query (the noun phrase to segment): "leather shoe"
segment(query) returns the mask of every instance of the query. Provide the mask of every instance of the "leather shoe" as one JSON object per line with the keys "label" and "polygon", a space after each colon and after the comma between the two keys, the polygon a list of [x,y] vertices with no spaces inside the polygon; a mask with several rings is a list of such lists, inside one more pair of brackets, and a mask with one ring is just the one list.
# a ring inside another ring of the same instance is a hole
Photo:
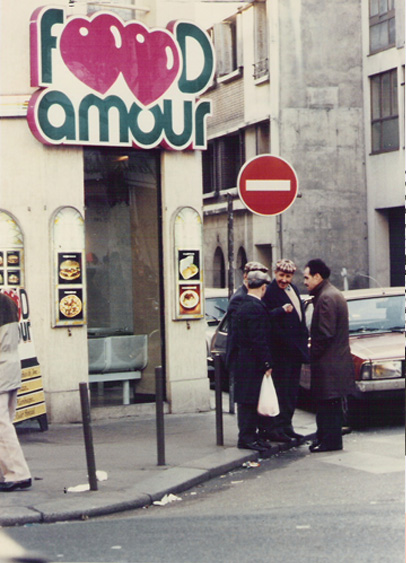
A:
{"label": "leather shoe", "polygon": [[267,434],[266,438],[272,442],[276,442],[289,443],[293,442],[296,439],[292,437],[287,435],[284,431],[280,430],[279,431],[275,431],[268,434]]}
{"label": "leather shoe", "polygon": [[32,485],[32,480],[30,479],[25,479],[27,480],[15,481],[8,481],[0,482],[0,492],[12,492],[17,490],[21,490],[30,488]]}
{"label": "leather shoe", "polygon": [[342,450],[343,449],[342,445],[341,447],[330,447],[326,446],[321,443],[314,443],[316,444],[312,444],[309,448],[310,452],[315,453],[323,452],[334,451]]}
{"label": "leather shoe", "polygon": [[268,451],[269,451],[270,448],[263,443],[263,441],[262,440],[260,444],[258,441],[256,441],[245,443],[238,443],[238,448],[241,449],[248,449],[260,452],[260,453],[264,453]]}
{"label": "leather shoe", "polygon": [[283,431],[286,435],[297,440],[302,440],[304,439],[304,435],[297,433],[292,429],[290,428],[285,428]]}

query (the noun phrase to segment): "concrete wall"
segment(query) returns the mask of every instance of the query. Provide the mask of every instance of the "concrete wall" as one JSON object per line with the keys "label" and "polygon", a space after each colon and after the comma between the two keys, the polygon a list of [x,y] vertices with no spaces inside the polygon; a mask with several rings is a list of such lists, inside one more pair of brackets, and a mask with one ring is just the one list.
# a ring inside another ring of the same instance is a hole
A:
{"label": "concrete wall", "polygon": [[321,4],[313,0],[290,0],[278,3],[279,15],[279,59],[272,62],[280,67],[271,69],[271,77],[278,73],[276,85],[271,81],[271,98],[274,92],[273,88],[278,87],[279,111],[273,118],[279,120],[275,131],[271,126],[271,149],[274,153],[274,131],[277,135],[275,141],[279,154],[293,165],[299,178],[299,189],[302,196],[282,217],[282,253],[295,261],[301,269],[309,258],[321,257],[332,267],[332,282],[342,288],[341,268],[348,268],[350,288],[365,284],[356,276],[357,271],[368,272],[365,155],[363,120],[361,21],[360,3],[337,0]]}

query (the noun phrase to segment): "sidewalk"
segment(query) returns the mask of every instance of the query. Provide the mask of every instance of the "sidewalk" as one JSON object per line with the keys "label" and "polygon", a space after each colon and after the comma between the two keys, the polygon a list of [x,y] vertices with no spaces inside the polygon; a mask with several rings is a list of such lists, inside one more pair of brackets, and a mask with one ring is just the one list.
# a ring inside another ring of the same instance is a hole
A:
{"label": "sidewalk", "polygon": [[[157,466],[156,426],[154,414],[92,421],[92,430],[97,471],[106,472],[108,479],[98,482],[98,491],[69,492],[69,488],[88,484],[86,458],[82,424],[50,425],[49,430],[42,433],[35,421],[18,428],[19,437],[33,476],[33,487],[28,490],[2,494],[0,501],[0,526],[9,526],[29,523],[52,522],[97,516],[146,506],[170,493],[176,494],[239,466],[248,461],[258,459],[258,453],[237,448],[237,416],[223,412],[224,446],[216,446],[216,433],[215,410],[203,413],[165,415],[165,466]],[[299,410],[295,413],[294,422],[295,430],[307,436],[315,432],[314,415]],[[277,453],[287,446],[275,444],[271,454]],[[223,409],[228,412],[228,402],[223,398]]]}

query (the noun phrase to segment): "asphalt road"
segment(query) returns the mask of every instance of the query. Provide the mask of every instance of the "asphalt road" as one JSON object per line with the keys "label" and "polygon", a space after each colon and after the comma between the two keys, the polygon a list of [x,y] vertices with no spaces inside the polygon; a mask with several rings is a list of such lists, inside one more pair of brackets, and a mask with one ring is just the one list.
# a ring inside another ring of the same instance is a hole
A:
{"label": "asphalt road", "polygon": [[360,563],[404,563],[405,504],[404,500],[404,427],[399,425],[354,432],[345,438],[345,451],[311,455],[305,446],[291,450],[271,459],[262,461],[258,467],[244,467],[183,493],[181,499],[165,505],[83,522],[33,525],[6,530],[9,534],[27,548],[44,552],[53,562],[178,563],[249,562]]}

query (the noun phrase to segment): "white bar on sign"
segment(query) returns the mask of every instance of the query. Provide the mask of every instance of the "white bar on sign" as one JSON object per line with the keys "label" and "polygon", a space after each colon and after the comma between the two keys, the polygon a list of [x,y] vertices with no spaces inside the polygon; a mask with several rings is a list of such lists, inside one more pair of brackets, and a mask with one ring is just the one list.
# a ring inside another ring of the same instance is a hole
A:
{"label": "white bar on sign", "polygon": [[290,191],[290,180],[246,180],[246,191]]}

